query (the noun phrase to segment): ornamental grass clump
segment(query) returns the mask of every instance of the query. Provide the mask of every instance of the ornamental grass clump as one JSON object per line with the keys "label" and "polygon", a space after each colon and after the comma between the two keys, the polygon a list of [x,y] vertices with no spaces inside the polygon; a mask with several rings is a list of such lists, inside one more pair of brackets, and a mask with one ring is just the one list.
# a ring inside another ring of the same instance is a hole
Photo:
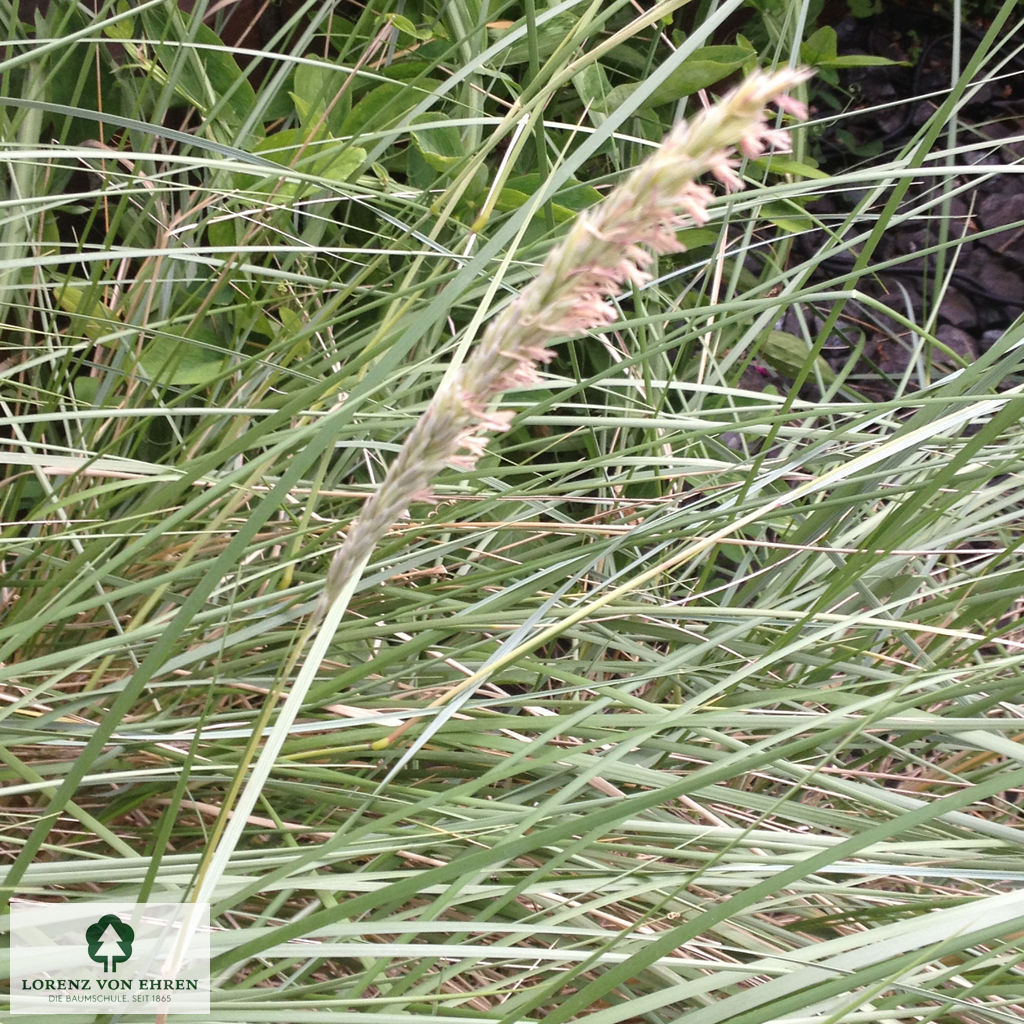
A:
{"label": "ornamental grass clump", "polygon": [[[608,300],[626,285],[644,286],[656,254],[683,251],[676,231],[707,222],[711,190],[696,180],[709,172],[730,191],[741,188],[738,153],[752,158],[770,149],[789,151],[787,133],[770,127],[766,107],[771,103],[799,118],[807,116],[803,105],[785,94],[810,76],[807,71],[791,69],[771,73],[754,73],[714,106],[675,128],[659,148],[593,209],[577,218],[564,240],[550,252],[536,278],[489,323],[479,344],[463,364],[449,373],[406,440],[380,487],[368,500],[332,561],[321,597],[298,636],[264,705],[238,772],[223,805],[194,884],[193,897],[198,903],[211,900],[328,649],[356,582],[378,540],[415,500],[431,500],[433,479],[447,466],[471,470],[485,450],[489,434],[508,430],[515,413],[493,407],[503,392],[536,382],[539,367],[554,358],[549,346],[558,337],[572,337],[615,321],[618,315]],[[287,691],[285,702],[243,786],[243,780],[277,701]],[[379,745],[387,745],[414,720],[410,718]],[[291,686],[291,672],[303,658]]]}
{"label": "ornamental grass clump", "polygon": [[577,218],[565,239],[550,252],[537,277],[490,322],[481,341],[462,366],[448,376],[409,435],[379,489],[369,499],[334,558],[312,621],[319,621],[344,590],[350,575],[360,572],[375,544],[414,501],[431,499],[431,483],[446,465],[471,470],[485,450],[489,433],[509,430],[515,412],[491,408],[495,399],[507,390],[529,385],[538,379],[538,367],[554,358],[549,345],[557,338],[570,338],[617,320],[616,310],[607,300],[626,285],[645,285],[655,255],[684,251],[677,230],[706,223],[712,191],[696,180],[709,172],[730,192],[742,188],[737,153],[753,158],[768,150],[789,151],[787,132],[769,126],[766,107],[772,103],[798,118],[806,118],[806,107],[786,94],[811,75],[806,70],[788,69],[769,73],[754,73],[715,105],[673,128],[662,145],[597,206]]}

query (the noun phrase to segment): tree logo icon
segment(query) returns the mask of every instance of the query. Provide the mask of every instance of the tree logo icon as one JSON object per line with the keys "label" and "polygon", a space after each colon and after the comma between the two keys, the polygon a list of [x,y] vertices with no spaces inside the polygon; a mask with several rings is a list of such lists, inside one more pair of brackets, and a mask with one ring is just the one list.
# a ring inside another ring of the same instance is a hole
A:
{"label": "tree logo icon", "polygon": [[88,955],[92,961],[103,964],[104,972],[116,972],[117,964],[125,962],[132,956],[132,946],[135,936],[134,930],[113,914],[107,914],[88,927],[85,934],[88,945]]}

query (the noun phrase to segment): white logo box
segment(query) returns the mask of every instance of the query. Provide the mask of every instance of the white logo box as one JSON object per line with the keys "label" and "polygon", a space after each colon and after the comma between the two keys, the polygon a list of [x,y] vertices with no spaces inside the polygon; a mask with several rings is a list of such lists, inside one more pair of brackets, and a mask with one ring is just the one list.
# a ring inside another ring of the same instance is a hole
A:
{"label": "white logo box", "polygon": [[93,900],[63,903],[35,903],[12,899],[10,925],[11,982],[11,1014],[66,1015],[75,1012],[147,1015],[162,1014],[209,1014],[210,972],[209,904],[130,903]]}

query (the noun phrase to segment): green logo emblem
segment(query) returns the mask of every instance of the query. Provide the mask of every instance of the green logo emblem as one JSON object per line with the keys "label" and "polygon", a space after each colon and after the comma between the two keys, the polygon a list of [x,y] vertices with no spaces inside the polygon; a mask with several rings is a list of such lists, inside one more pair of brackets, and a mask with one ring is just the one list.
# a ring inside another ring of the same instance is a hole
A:
{"label": "green logo emblem", "polygon": [[85,934],[88,945],[88,955],[92,961],[103,964],[104,973],[111,972],[116,973],[117,964],[125,962],[132,956],[132,946],[135,936],[133,929],[113,914],[107,914],[88,927]]}

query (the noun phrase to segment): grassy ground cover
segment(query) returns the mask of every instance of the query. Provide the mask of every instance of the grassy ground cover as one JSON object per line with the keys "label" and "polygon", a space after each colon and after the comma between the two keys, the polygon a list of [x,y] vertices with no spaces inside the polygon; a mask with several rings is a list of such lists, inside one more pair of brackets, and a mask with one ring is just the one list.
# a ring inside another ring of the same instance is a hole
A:
{"label": "grassy ground cover", "polygon": [[[998,6],[909,143],[822,171],[820,138],[843,123],[841,70],[873,59],[835,52],[829,23],[800,1],[296,4],[257,45],[227,42],[226,13],[154,0],[135,5],[54,3],[33,18],[3,3],[0,412],[3,418],[0,770],[6,898],[210,901],[216,986],[210,1021],[678,1021],[1020,1021],[1022,933],[1021,595],[1022,320],[967,361],[935,338],[934,313],[966,233],[941,218],[955,194],[999,169],[956,124],[975,90],[1012,72],[1015,3]],[[658,254],[650,279],[616,289],[613,322],[551,346],[556,358],[500,402],[515,418],[472,466],[447,469],[370,552],[335,626],[306,629],[336,551],[445,377],[470,356],[492,318],[526,286],[572,222],[650,154],[670,129],[754,68],[801,64],[818,74],[795,90],[812,117],[790,128],[794,151],[743,162],[744,191],[717,190],[708,221],[680,233],[686,252]],[[913,359],[884,392],[863,387],[860,337],[844,313],[864,296],[885,232],[910,219],[939,223],[929,309],[907,312]],[[822,354],[838,329],[850,338],[849,361],[837,370]],[[850,213],[818,215],[817,201],[852,194]],[[813,230],[826,240],[808,257],[794,243]]]}

